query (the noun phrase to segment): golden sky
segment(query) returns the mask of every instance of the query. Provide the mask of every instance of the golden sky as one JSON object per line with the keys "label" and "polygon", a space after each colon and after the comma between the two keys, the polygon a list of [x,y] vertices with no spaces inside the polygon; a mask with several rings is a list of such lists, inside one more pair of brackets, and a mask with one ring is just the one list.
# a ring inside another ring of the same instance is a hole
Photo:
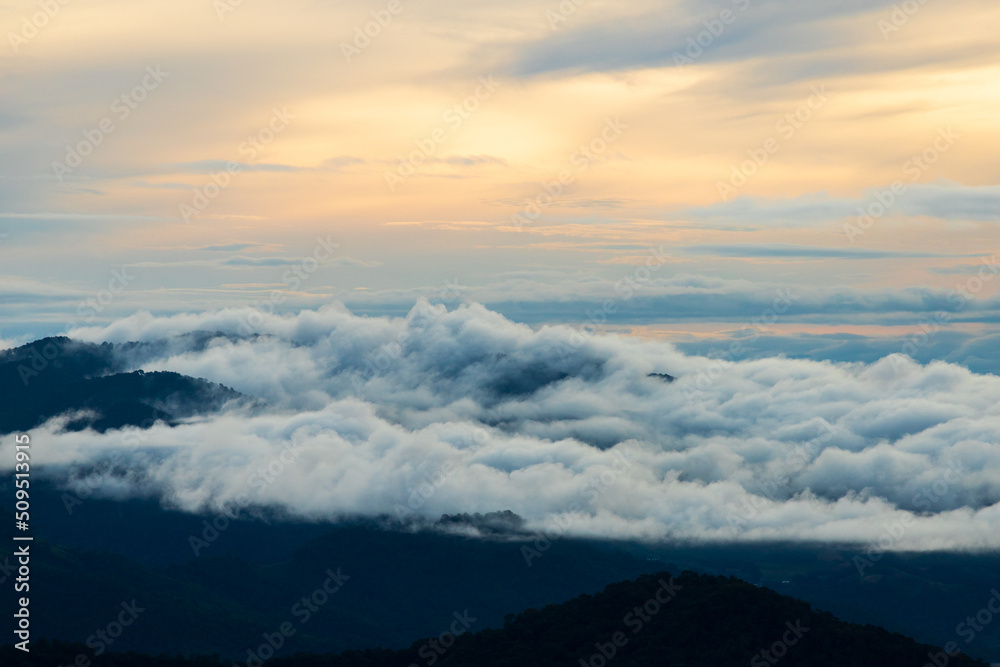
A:
{"label": "golden sky", "polygon": [[[535,305],[522,318],[545,320],[546,303],[598,303],[645,265],[651,249],[662,257],[648,281],[638,275],[643,297],[667,299],[633,314],[635,319],[729,320],[746,316],[731,303],[767,301],[782,284],[811,290],[812,310],[800,313],[827,324],[881,325],[930,313],[997,250],[1000,131],[1000,5],[982,0],[888,2],[834,1],[615,2],[594,0],[551,2],[321,2],[317,0],[62,0],[0,2],[6,45],[0,57],[0,214],[7,334],[40,331],[79,318],[80,301],[104,288],[121,266],[134,276],[99,316],[145,308],[167,312],[244,303],[276,289],[301,307],[339,299],[374,311],[403,312],[420,294],[432,298],[449,283],[461,285],[461,300]],[[288,280],[286,272],[314,253],[319,236],[339,249],[304,280]],[[674,310],[671,297],[706,293],[732,296],[714,312]],[[865,299],[885,300],[886,321],[875,322]],[[998,278],[972,294],[978,300],[994,299]],[[583,305],[570,307],[555,319],[583,320]],[[859,223],[859,208],[878,214]]]}

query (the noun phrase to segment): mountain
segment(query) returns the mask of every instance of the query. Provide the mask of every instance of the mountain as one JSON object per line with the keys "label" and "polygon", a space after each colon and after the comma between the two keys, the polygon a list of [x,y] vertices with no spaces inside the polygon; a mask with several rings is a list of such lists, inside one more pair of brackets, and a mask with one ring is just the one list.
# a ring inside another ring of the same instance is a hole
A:
{"label": "mountain", "polygon": [[[966,657],[953,649],[952,654],[880,628],[845,623],[798,600],[734,579],[684,572],[675,579],[668,571],[610,585],[596,595],[584,595],[563,603],[508,615],[503,629],[468,630],[478,619],[467,610],[456,611],[440,633],[397,651],[374,650],[322,655],[301,654],[271,658],[276,645],[279,649],[296,640],[301,633],[313,631],[311,617],[294,616],[249,642],[241,663],[258,667],[265,661],[272,667],[406,667],[417,665],[448,667],[603,667],[610,664],[622,667],[725,667],[738,665],[804,667],[919,667],[928,664],[944,667],[985,667],[986,663]],[[43,643],[26,655],[6,645],[0,652],[3,664],[12,667],[41,667],[86,663],[88,667],[220,667],[229,663],[213,656],[187,659],[111,653],[102,650],[98,657],[84,645]]]}
{"label": "mountain", "polygon": [[[133,602],[145,609],[140,619],[114,644],[114,649],[155,653],[176,651],[181,635],[185,651],[239,657],[250,642],[295,617],[294,605],[320,588],[333,572],[345,578],[342,588],[325,603],[285,650],[319,652],[378,647],[402,648],[415,638],[439,633],[451,623],[454,612],[468,609],[477,619],[475,629],[501,625],[510,611],[562,601],[584,592],[594,592],[613,581],[653,570],[655,564],[574,540],[556,541],[529,567],[517,541],[475,539],[431,532],[402,532],[368,524],[291,528],[281,531],[255,520],[216,521],[213,517],[191,517],[191,523],[178,523],[168,536],[186,556],[166,566],[145,565],[118,554],[54,544],[37,534],[32,546],[31,606],[35,635],[82,642],[118,615],[122,603]],[[157,528],[138,524],[134,531],[125,531],[119,539],[141,542]],[[236,551],[256,541],[266,542],[284,537],[300,543]],[[11,543],[0,543],[0,567],[14,563]],[[77,515],[81,529],[108,530]],[[0,511],[0,522],[11,525],[11,515]],[[79,511],[99,501],[88,499]],[[234,541],[232,531],[244,531]],[[41,514],[32,525],[44,523]]]}
{"label": "mountain", "polygon": [[[503,517],[448,516],[419,534],[388,524],[339,524],[299,522],[265,512],[245,513],[233,522],[166,509],[154,499],[109,500],[65,490],[39,479],[32,479],[32,507],[35,535],[73,557],[59,562],[70,569],[59,578],[74,594],[97,601],[105,577],[120,597],[78,612],[86,619],[109,613],[127,595],[169,589],[179,596],[159,609],[164,625],[176,624],[184,608],[198,609],[211,602],[211,613],[221,618],[232,612],[253,619],[252,630],[263,632],[287,603],[278,595],[250,598],[247,591],[284,585],[272,575],[285,569],[307,573],[290,584],[307,589],[326,567],[341,566],[346,574],[358,574],[341,593],[373,597],[359,609],[385,625],[359,643],[342,642],[338,633],[362,627],[356,619],[337,629],[307,650],[325,651],[366,646],[402,647],[415,637],[430,633],[455,610],[475,607],[482,622],[500,628],[506,613],[593,592],[613,581],[663,569],[736,577],[806,601],[849,622],[878,625],[934,645],[958,641],[969,655],[994,659],[1000,655],[1000,623],[987,624],[966,644],[967,620],[987,606],[1000,579],[1000,556],[993,554],[927,553],[865,554],[860,548],[779,544],[702,546],[558,539],[528,568],[521,547],[536,548],[534,537],[516,533],[517,522]],[[67,616],[59,588],[52,591],[50,624],[60,623],[60,639],[84,639],[94,628]],[[196,631],[187,633],[203,652],[239,651],[242,637]],[[139,634],[123,640],[136,650],[169,650],[168,639],[150,644]],[[492,540],[471,540],[439,532],[472,525]],[[225,528],[216,535],[204,524],[219,521]],[[401,597],[379,591],[373,586],[404,591]],[[0,493],[0,507],[10,495],[10,486]],[[91,566],[101,574],[95,579],[88,577]],[[0,542],[0,566],[7,552]]]}
{"label": "mountain", "polygon": [[0,403],[4,408],[0,413],[0,434],[31,429],[56,416],[71,414],[65,427],[71,431],[90,427],[98,431],[127,426],[147,427],[160,420],[170,424],[184,418],[217,411],[231,401],[248,400],[244,395],[225,386],[171,372],[122,372],[114,346],[108,343],[99,345],[74,341],[65,337],[44,338],[30,344],[0,352]]}
{"label": "mountain", "polygon": [[510,619],[503,630],[488,630],[463,638],[438,662],[442,667],[519,665],[552,667],[586,665],[597,667],[611,662],[622,667],[664,665],[676,667],[714,667],[724,665],[747,665],[758,667],[780,663],[789,667],[823,666],[827,667],[920,666],[937,654],[952,666],[986,664],[960,655],[948,656],[937,649],[876,627],[844,623],[827,613],[813,610],[807,603],[734,579],[685,572],[675,580],[667,571],[608,586],[603,592],[539,610],[527,610]]}

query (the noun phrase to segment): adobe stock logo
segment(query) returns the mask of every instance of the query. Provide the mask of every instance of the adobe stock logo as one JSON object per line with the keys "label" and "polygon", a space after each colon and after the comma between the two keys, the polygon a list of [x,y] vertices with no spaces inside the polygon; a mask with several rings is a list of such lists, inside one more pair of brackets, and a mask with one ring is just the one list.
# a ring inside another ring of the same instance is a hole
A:
{"label": "adobe stock logo", "polygon": [[107,135],[111,134],[119,127],[118,123],[125,121],[170,74],[157,65],[145,67],[145,74],[140,83],[113,100],[109,107],[111,114],[101,119],[93,128],[82,130],[83,139],[74,145],[66,145],[64,162],[52,161],[53,174],[61,182],[77,168],[103,143]]}
{"label": "adobe stock logo", "polygon": [[[731,165],[730,178],[726,181],[716,181],[716,187],[721,201],[726,202],[736,196],[739,189],[746,185],[770,160],[772,156],[780,152],[783,147],[782,141],[772,136],[764,140],[758,147],[747,149],[746,153],[749,159],[744,160],[740,163]],[[773,127],[784,141],[790,140],[821,110],[828,100],[825,84],[811,86],[810,90],[812,94],[792,112],[787,113],[778,119]]]}
{"label": "adobe stock logo", "polygon": [[389,191],[394,193],[399,185],[412,176],[427,162],[431,161],[439,146],[445,143],[453,132],[457,132],[478,108],[494,94],[501,84],[495,81],[492,75],[478,77],[478,84],[472,93],[460,102],[443,112],[442,119],[448,126],[447,130],[440,126],[435,128],[424,138],[414,140],[415,149],[410,151],[406,156],[401,155],[397,157],[398,166],[394,171],[386,170],[383,175]]}
{"label": "adobe stock logo", "polygon": [[927,0],[905,0],[904,2],[893,5],[893,10],[887,19],[883,18],[879,19],[876,24],[884,40],[888,41],[892,34],[902,29],[909,21],[912,16],[917,13],[922,6],[926,4]]}
{"label": "adobe stock logo", "polygon": [[402,12],[404,8],[399,0],[390,0],[384,9],[369,12],[373,20],[355,28],[353,43],[341,41],[339,46],[348,64],[372,44],[373,40],[379,37],[382,33],[392,22],[394,17]]}
{"label": "adobe stock logo", "polygon": [[692,64],[704,54],[727,29],[731,25],[737,21],[739,14],[746,11],[751,6],[751,0],[731,0],[738,10],[722,9],[716,17],[704,20],[702,24],[706,29],[687,37],[687,45],[682,52],[678,51],[673,52],[673,61],[676,66],[681,67]]}
{"label": "adobe stock logo", "polygon": [[810,629],[802,624],[802,620],[797,620],[794,624],[790,621],[785,624],[786,630],[780,639],[776,641],[769,647],[760,651],[751,660],[751,667],[765,667],[776,664],[788,653],[790,648],[796,645]]}
{"label": "adobe stock logo", "polygon": [[245,141],[241,142],[237,149],[239,154],[247,157],[243,162],[229,161],[225,164],[225,169],[214,172],[210,175],[210,179],[202,185],[194,188],[190,204],[182,203],[178,208],[181,219],[188,224],[194,219],[205,214],[211,203],[229,188],[237,174],[243,173],[244,168],[252,165],[262,151],[280,134],[286,130],[296,116],[283,107],[280,111],[275,107],[271,112],[269,120],[254,133],[247,136]]}
{"label": "adobe stock logo", "polygon": [[40,33],[61,10],[63,6],[68,5],[71,0],[38,0],[38,5],[41,10],[33,13],[30,17],[26,16],[22,18],[21,30],[16,33],[12,31],[8,33],[8,39],[15,54],[19,54],[21,46],[33,39]]}
{"label": "adobe stock logo", "polygon": [[[683,587],[670,577],[669,582],[662,579],[658,579],[659,588],[641,605],[637,605],[623,617],[622,624],[631,631],[632,635],[637,635],[652,621],[656,615],[672,601]],[[605,667],[612,661],[622,648],[628,645],[630,638],[625,631],[621,630],[612,634],[607,642],[597,642],[595,646],[596,652],[586,659],[580,658],[578,662],[579,667]]]}
{"label": "adobe stock logo", "polygon": [[903,175],[907,177],[906,181],[899,179],[894,181],[884,190],[876,190],[868,204],[858,209],[856,224],[844,223],[843,230],[849,242],[854,245],[858,236],[862,236],[875,225],[877,221],[888,215],[894,206],[902,200],[909,191],[912,184],[916,184],[954,145],[961,136],[950,127],[938,129],[935,140],[920,152],[911,156],[902,166]]}

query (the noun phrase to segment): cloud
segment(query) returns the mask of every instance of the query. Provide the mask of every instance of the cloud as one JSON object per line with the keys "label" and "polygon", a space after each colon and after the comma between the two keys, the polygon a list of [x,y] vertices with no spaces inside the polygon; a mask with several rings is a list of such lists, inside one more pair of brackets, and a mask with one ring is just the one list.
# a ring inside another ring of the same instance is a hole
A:
{"label": "cloud", "polygon": [[344,256],[333,258],[325,263],[333,266],[347,268],[376,268],[382,266],[382,262],[371,260],[363,260]]}
{"label": "cloud", "polygon": [[0,303],[7,305],[14,303],[54,302],[81,298],[85,293],[76,289],[46,281],[37,280],[18,276],[0,275]]}
{"label": "cloud", "polygon": [[[897,335],[869,336],[846,333],[765,335],[748,342],[743,336],[743,358],[761,358],[782,355],[789,357],[822,361],[873,363],[890,355],[900,353],[906,343],[916,337],[922,343],[914,350],[907,346],[907,352],[920,363],[926,364],[939,361],[962,365],[978,373],[989,373],[1000,376],[1000,361],[992,351],[1000,347],[1000,334],[994,331],[978,334],[948,329],[932,330],[933,335],[924,338],[922,328],[912,332],[904,332]],[[677,348],[688,354],[717,356],[729,346],[739,333],[735,332],[731,337],[714,337],[676,343]]]}
{"label": "cloud", "polygon": [[924,258],[975,257],[982,255],[960,255],[907,251],[885,251],[856,248],[836,248],[783,244],[741,244],[737,245],[699,245],[682,247],[681,250],[689,254],[719,257],[748,258],[758,257],[800,259],[903,259]]}
{"label": "cloud", "polygon": [[[335,171],[345,167],[367,163],[363,159],[352,156],[344,155],[324,160],[319,167],[311,167],[271,163],[255,163],[237,162],[240,172],[264,172],[291,173],[321,171]],[[228,170],[231,161],[217,160],[203,160],[169,165],[157,171],[163,173],[211,173]]]}
{"label": "cloud", "polygon": [[343,155],[326,159],[322,164],[323,168],[338,169],[342,167],[358,164],[366,164],[365,160],[357,157],[346,155]]}
{"label": "cloud", "polygon": [[267,244],[257,243],[244,242],[240,243],[221,244],[205,246],[198,248],[193,248],[196,250],[219,252],[225,252],[247,250],[265,246]]}
{"label": "cloud", "polygon": [[0,212],[0,219],[30,220],[48,222],[59,222],[63,221],[76,222],[130,221],[158,221],[169,220],[169,218],[153,216],[108,214],[95,214],[56,212],[48,213],[34,213]]}
{"label": "cloud", "polygon": [[[784,199],[769,199],[741,195],[728,202],[722,202],[681,210],[676,215],[680,217],[746,227],[750,225],[761,227],[812,226],[818,223],[858,218],[860,211],[876,202],[876,194],[889,189],[889,185],[870,189],[862,198],[836,198],[824,193],[812,193]],[[932,183],[906,184],[907,188],[888,211],[889,216],[923,216],[940,220],[986,222],[1000,221],[1000,186],[972,186],[943,181]]]}
{"label": "cloud", "polygon": [[[172,164],[164,168],[164,173],[202,173],[207,174],[227,170],[229,165],[234,164],[230,161],[222,160],[201,160],[192,162]],[[297,172],[308,169],[292,165],[263,163],[251,163],[237,162],[240,171],[251,172]]]}
{"label": "cloud", "polygon": [[936,182],[913,187],[900,205],[904,213],[948,220],[966,220],[995,222],[1000,221],[1000,186],[995,185],[985,186],[965,186],[960,184],[945,182]]}
{"label": "cloud", "polygon": [[[1000,311],[1000,297],[960,300],[954,291],[917,287],[898,289],[858,289],[847,287],[817,287],[723,279],[718,277],[684,274],[646,279],[645,264],[640,264],[638,269],[629,269],[617,281],[586,275],[567,281],[527,274],[478,289],[462,288],[463,297],[479,301],[513,319],[525,322],[580,322],[629,324],[701,320],[746,322],[764,312],[785,295],[791,304],[781,314],[782,321],[815,322],[842,321],[847,314],[853,324],[876,323],[886,324],[921,321],[938,312],[959,313],[955,321],[994,321]],[[990,263],[983,282],[991,281],[997,267]],[[380,296],[386,302],[398,300],[392,293],[387,292]],[[540,290],[536,285],[544,280],[546,287]],[[369,307],[379,295],[368,299]]]}
{"label": "cloud", "polygon": [[[703,64],[829,51],[841,43],[837,38],[854,41],[858,38],[847,31],[831,29],[831,24],[844,17],[859,16],[892,3],[885,0],[873,3],[856,0],[839,0],[818,5],[794,4],[776,0],[753,1],[735,0],[731,2],[697,3],[648,3],[636,12],[614,6],[592,15],[589,22],[585,11],[577,11],[564,21],[554,21],[548,34],[521,47],[512,68],[517,75],[530,76],[563,71],[604,72],[677,65],[673,54],[687,55],[691,43],[701,38],[701,48],[690,51],[696,55],[687,64]],[[788,70],[782,70],[782,80],[786,82],[791,78]],[[723,10],[728,13],[725,25],[719,19]],[[714,21],[718,27],[707,26]],[[800,77],[809,75],[800,71]]]}
{"label": "cloud", "polygon": [[291,266],[301,263],[301,258],[287,257],[261,257],[235,256],[220,261],[219,264],[227,266]]}
{"label": "cloud", "polygon": [[[1000,547],[1000,378],[938,361],[923,367],[898,354],[867,365],[775,358],[732,361],[685,355],[670,345],[608,336],[589,336],[559,325],[532,330],[475,304],[449,311],[420,302],[405,318],[362,318],[337,305],[284,317],[237,309],[159,317],[142,312],[104,327],[74,330],[80,340],[137,344],[116,348],[124,367],[171,370],[219,382],[262,399],[268,406],[135,433],[61,433],[53,423],[37,430],[39,471],[74,484],[91,483],[110,493],[156,493],[169,505],[193,511],[219,509],[243,497],[309,519],[378,514],[425,516],[510,509],[526,519],[528,530],[603,537],[712,541],[796,540],[837,543],[877,541],[890,526],[900,526],[889,548],[905,549]],[[254,324],[256,336],[241,336],[245,321]],[[650,373],[669,373],[678,379],[668,384]]]}
{"label": "cloud", "polygon": [[[232,257],[207,259],[190,259],[159,261],[150,261],[132,262],[127,266],[143,268],[178,267],[185,266],[220,267],[270,267],[293,266],[301,264],[303,258],[282,256],[260,257],[237,255]],[[345,256],[331,258],[324,262],[324,266],[329,266],[347,268],[374,268],[382,265],[379,261],[357,259]],[[220,251],[250,249],[261,244],[246,244],[244,248],[239,247],[244,244],[235,244],[231,246],[221,246],[201,248],[197,250],[211,250]]]}
{"label": "cloud", "polygon": [[442,163],[454,166],[476,166],[484,164],[496,164],[504,166],[508,166],[507,160],[488,155],[469,155],[465,156],[459,155],[455,155],[442,158],[431,158],[425,161],[428,163]]}

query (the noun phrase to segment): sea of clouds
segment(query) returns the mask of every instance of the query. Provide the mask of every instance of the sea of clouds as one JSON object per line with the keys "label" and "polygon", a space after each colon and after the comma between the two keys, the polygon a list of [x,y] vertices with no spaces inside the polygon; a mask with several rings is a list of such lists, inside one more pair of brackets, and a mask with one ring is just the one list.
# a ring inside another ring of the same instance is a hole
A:
{"label": "sea of clouds", "polygon": [[157,495],[167,506],[208,513],[250,503],[311,520],[383,515],[434,519],[444,514],[511,510],[526,519],[528,529],[558,535],[723,542],[782,540],[880,544],[882,549],[971,549],[1000,547],[1000,378],[942,362],[920,365],[899,354],[871,364],[822,362],[774,357],[740,362],[685,355],[669,344],[624,337],[586,334],[567,326],[527,327],[474,304],[451,310],[422,301],[404,318],[359,317],[337,304],[284,317],[246,309],[158,317],[142,312],[104,327],[77,328],[70,335],[82,341],[143,344],[118,348],[123,368],[174,371],[224,384],[259,400],[173,427],[160,423],[146,430],[63,432],[57,419],[33,432],[35,465],[72,487],[86,484],[109,496]]}

